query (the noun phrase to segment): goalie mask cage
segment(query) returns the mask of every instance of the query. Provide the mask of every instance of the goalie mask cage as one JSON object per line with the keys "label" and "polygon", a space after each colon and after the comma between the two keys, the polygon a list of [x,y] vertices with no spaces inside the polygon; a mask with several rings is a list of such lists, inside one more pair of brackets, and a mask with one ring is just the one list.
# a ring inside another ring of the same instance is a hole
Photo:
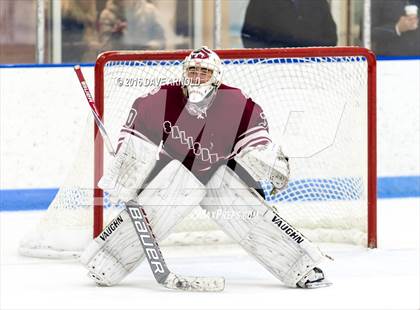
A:
{"label": "goalie mask cage", "polygon": [[[375,55],[367,49],[354,47],[322,47],[316,48],[216,50],[223,63],[223,83],[240,89],[262,107],[269,126],[270,134],[274,142],[279,143],[290,160],[291,176],[288,188],[274,197],[276,210],[311,239],[320,242],[342,242],[364,245],[372,248],[376,247],[376,64]],[[20,253],[33,256],[72,256],[81,251],[93,234],[98,235],[104,226],[120,209],[109,204],[103,191],[92,184],[97,184],[110,158],[104,147],[101,135],[90,119],[74,164],[65,183],[60,189],[41,222],[21,243]],[[179,81],[182,73],[182,61],[191,51],[105,52],[99,56],[95,66],[95,98],[96,104],[112,142],[116,146],[120,128],[124,124],[132,104],[137,97],[145,96],[159,85]],[[168,244],[187,244],[215,242],[229,240],[198,207],[190,216],[177,226],[166,242]]]}

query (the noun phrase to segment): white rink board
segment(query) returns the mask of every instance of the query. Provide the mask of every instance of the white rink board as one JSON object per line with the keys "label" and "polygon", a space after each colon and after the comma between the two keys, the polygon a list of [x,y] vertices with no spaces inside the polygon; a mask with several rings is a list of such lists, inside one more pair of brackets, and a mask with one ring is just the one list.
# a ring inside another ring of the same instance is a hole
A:
{"label": "white rink board", "polygon": [[[1,107],[0,154],[1,158],[0,167],[1,173],[0,188],[58,188],[63,181],[79,144],[80,137],[90,113],[72,67],[58,67],[56,68],[0,68],[0,97]],[[378,176],[393,176],[420,175],[419,157],[420,125],[419,119],[420,111],[420,73],[420,60],[408,61],[378,61]],[[93,92],[93,67],[82,67],[88,83]]]}

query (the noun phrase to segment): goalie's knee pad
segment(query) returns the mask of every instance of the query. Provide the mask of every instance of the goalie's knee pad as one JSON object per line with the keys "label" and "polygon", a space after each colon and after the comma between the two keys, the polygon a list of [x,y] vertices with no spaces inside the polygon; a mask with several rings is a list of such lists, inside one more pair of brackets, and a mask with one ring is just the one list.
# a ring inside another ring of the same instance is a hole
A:
{"label": "goalie's knee pad", "polygon": [[262,201],[260,196],[251,191],[229,167],[220,167],[207,184],[207,195],[200,205],[205,209],[224,231],[236,241],[268,270],[288,286],[295,287],[298,281],[323,260],[324,255],[317,247],[296,229]]}
{"label": "goalie's knee pad", "polygon": [[[205,188],[195,176],[178,161],[173,160],[154,178],[138,197],[138,202],[144,207],[154,233],[158,241],[166,237],[174,226],[187,216],[190,211],[205,197]],[[115,219],[111,221],[98,237],[93,240],[84,251],[80,259],[81,263],[85,265],[89,271],[88,275],[99,285],[111,286],[118,283],[141,263],[144,257],[142,247],[127,211],[123,210]]]}

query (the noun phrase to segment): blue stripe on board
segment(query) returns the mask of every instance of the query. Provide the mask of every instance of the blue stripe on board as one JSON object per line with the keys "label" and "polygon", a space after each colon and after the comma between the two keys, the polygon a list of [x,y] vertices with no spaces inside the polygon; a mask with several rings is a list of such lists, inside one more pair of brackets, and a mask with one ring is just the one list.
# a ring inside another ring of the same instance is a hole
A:
{"label": "blue stripe on board", "polygon": [[[9,68],[46,68],[67,67],[75,67],[73,66],[77,63],[67,63],[63,64],[0,64],[0,69]],[[416,56],[384,56],[378,55],[377,58],[378,61],[402,60],[420,60],[420,55]],[[92,63],[81,63],[80,66],[85,67],[92,67],[95,65]],[[285,61],[283,62],[287,62],[289,61]]]}
{"label": "blue stripe on board", "polygon": [[377,55],[377,60],[381,61],[404,60],[420,60],[420,55],[410,56],[385,56]]}
{"label": "blue stripe on board", "polygon": [[0,69],[15,68],[55,68],[74,67],[75,65],[79,65],[82,67],[92,67],[95,65],[92,63],[84,63],[80,64],[74,63],[67,63],[63,64],[59,63],[61,64],[0,64]]}
{"label": "blue stripe on board", "polygon": [[0,211],[30,210],[35,210],[46,209],[57,193],[58,189],[10,189],[6,190],[0,190]]}
{"label": "blue stripe on board", "polygon": [[[36,210],[46,209],[56,194],[58,189],[17,189],[15,190],[9,189],[7,190],[0,190],[0,211]],[[403,176],[401,177],[380,177],[378,180],[378,198],[397,198],[420,197],[420,176]]]}
{"label": "blue stripe on board", "polygon": [[420,197],[420,176],[404,176],[402,177],[382,177],[378,178],[378,198],[399,198],[416,197]]}

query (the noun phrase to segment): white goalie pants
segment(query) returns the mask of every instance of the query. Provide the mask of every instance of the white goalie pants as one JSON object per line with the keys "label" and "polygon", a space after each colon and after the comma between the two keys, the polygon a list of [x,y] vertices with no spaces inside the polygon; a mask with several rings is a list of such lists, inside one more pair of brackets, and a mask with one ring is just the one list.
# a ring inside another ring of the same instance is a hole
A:
{"label": "white goalie pants", "polygon": [[222,230],[226,233],[276,277],[282,281],[286,286],[295,287],[299,280],[323,260],[324,254],[314,244],[263,202],[261,197],[249,189],[229,167],[223,166],[218,169],[206,186],[207,193],[200,206],[205,209]]}

